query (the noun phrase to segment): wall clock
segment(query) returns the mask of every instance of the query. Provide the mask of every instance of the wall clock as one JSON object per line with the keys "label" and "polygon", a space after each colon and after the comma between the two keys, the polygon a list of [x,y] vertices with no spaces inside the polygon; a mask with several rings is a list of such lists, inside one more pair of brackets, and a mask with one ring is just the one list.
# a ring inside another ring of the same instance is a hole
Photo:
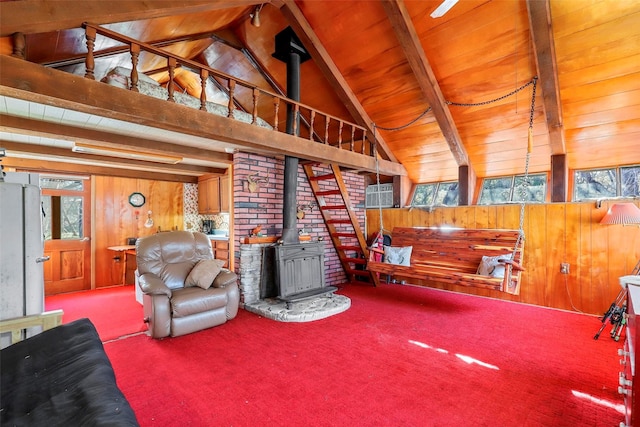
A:
{"label": "wall clock", "polygon": [[138,192],[133,192],[129,197],[129,203],[134,207],[140,207],[144,205],[146,200],[144,195],[143,194]]}

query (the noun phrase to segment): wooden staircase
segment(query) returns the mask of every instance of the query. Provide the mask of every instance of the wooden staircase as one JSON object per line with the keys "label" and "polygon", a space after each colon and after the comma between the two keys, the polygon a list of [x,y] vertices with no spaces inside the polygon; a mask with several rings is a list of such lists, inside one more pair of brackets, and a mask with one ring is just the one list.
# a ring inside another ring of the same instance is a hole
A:
{"label": "wooden staircase", "polygon": [[[377,274],[370,273],[366,267],[369,256],[366,240],[362,231],[357,217],[351,208],[347,190],[339,166],[334,164],[326,165],[315,163],[307,163],[303,166],[313,192],[336,251],[348,280],[352,283],[379,285],[379,279]],[[320,174],[315,174],[317,168]]]}

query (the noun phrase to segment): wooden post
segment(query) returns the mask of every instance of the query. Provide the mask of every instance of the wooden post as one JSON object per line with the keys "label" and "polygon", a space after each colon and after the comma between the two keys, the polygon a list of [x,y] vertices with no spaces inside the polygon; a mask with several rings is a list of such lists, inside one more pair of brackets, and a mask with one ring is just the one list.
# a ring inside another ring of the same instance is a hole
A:
{"label": "wooden post", "polygon": [[167,87],[168,93],[168,102],[175,102],[174,96],[175,86],[174,78],[176,65],[176,58],[172,57],[168,57],[168,69],[169,79]]}
{"label": "wooden post", "polygon": [[275,97],[273,101],[274,103],[274,120],[273,127],[275,131],[278,131],[278,115],[279,111],[280,99],[279,97]]}
{"label": "wooden post", "polygon": [[296,103],[293,108],[293,117],[292,130],[292,134],[297,136],[299,133],[299,105]]}
{"label": "wooden post", "polygon": [[138,63],[140,50],[140,46],[136,44],[131,44],[130,48],[130,52],[132,61],[131,84],[131,90],[135,92],[139,92],[138,83],[139,80],[138,75],[137,67]]}
{"label": "wooden post", "polygon": [[551,155],[551,202],[567,202],[567,194],[568,172],[566,154]]}
{"label": "wooden post", "polygon": [[467,165],[459,165],[458,180],[458,186],[459,197],[458,206],[469,206],[473,201],[474,192],[475,188],[476,177],[475,173],[471,167]]}
{"label": "wooden post", "polygon": [[206,87],[209,74],[208,70],[202,68],[200,71],[201,82],[200,109],[202,111],[207,111],[206,108]]}
{"label": "wooden post", "polygon": [[86,27],[85,31],[87,50],[87,55],[85,61],[85,68],[86,66],[85,74],[85,78],[95,80],[94,72],[95,66],[94,52],[94,48],[96,36],[96,29],[91,27]]}
{"label": "wooden post", "polygon": [[228,112],[228,116],[229,118],[233,118],[233,112],[235,108],[234,100],[234,96],[236,81],[230,78],[229,83],[229,93]]}
{"label": "wooden post", "polygon": [[325,116],[325,128],[324,143],[326,144],[330,143],[328,141],[329,130],[330,118],[329,116]]}
{"label": "wooden post", "polygon": [[350,147],[350,151],[354,152],[354,146],[355,140],[354,142],[355,132],[355,128],[352,124],[351,127],[351,138]]}
{"label": "wooden post", "polygon": [[315,117],[316,113],[315,110],[311,110],[310,115],[310,123],[309,140],[313,140],[314,130],[314,125]]}
{"label": "wooden post", "polygon": [[258,115],[258,102],[260,93],[257,87],[254,87],[253,92],[253,105],[252,120],[252,124],[256,124]]}
{"label": "wooden post", "polygon": [[12,34],[13,50],[11,56],[21,59],[25,59],[25,56],[26,38],[24,34],[25,33],[17,32]]}

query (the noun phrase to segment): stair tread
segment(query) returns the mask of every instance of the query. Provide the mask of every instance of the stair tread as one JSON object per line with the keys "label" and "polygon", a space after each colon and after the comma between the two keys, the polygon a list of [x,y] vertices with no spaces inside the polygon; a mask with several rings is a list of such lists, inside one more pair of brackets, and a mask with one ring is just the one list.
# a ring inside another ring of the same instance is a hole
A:
{"label": "stair tread", "polygon": [[335,190],[324,190],[316,192],[317,195],[322,195],[320,196],[329,195],[336,195],[341,194],[341,193],[339,189]]}
{"label": "stair tread", "polygon": [[315,180],[322,180],[335,179],[335,175],[332,173],[328,174],[317,175],[310,177],[310,179]]}

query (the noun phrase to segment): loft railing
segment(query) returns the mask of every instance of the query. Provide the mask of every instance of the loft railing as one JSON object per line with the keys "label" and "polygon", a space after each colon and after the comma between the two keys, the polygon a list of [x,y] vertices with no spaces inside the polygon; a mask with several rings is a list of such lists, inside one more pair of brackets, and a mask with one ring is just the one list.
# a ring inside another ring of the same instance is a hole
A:
{"label": "loft railing", "polygon": [[261,88],[253,84],[234,77],[192,60],[180,57],[172,53],[91,23],[84,23],[87,49],[85,78],[94,80],[95,61],[94,52],[95,41],[98,34],[124,44],[128,46],[132,61],[131,84],[130,90],[138,92],[139,77],[137,67],[140,53],[144,52],[165,58],[169,80],[166,86],[169,102],[174,102],[175,86],[174,75],[177,67],[183,67],[198,72],[201,82],[200,110],[206,111],[207,96],[206,87],[210,77],[215,78],[218,84],[226,83],[225,90],[229,97],[228,106],[228,117],[233,118],[233,113],[237,108],[234,96],[240,86],[252,94],[252,104],[251,108],[252,124],[257,124],[259,105],[264,105],[261,101],[266,98],[271,100],[271,112],[264,115],[273,117],[271,122],[263,118],[272,126],[274,131],[286,132],[280,126],[279,114],[282,107],[291,109],[295,118],[301,118],[293,121],[293,135],[307,134],[309,140],[354,152],[374,156],[375,146],[368,140],[366,128],[319,111],[309,106]]}

